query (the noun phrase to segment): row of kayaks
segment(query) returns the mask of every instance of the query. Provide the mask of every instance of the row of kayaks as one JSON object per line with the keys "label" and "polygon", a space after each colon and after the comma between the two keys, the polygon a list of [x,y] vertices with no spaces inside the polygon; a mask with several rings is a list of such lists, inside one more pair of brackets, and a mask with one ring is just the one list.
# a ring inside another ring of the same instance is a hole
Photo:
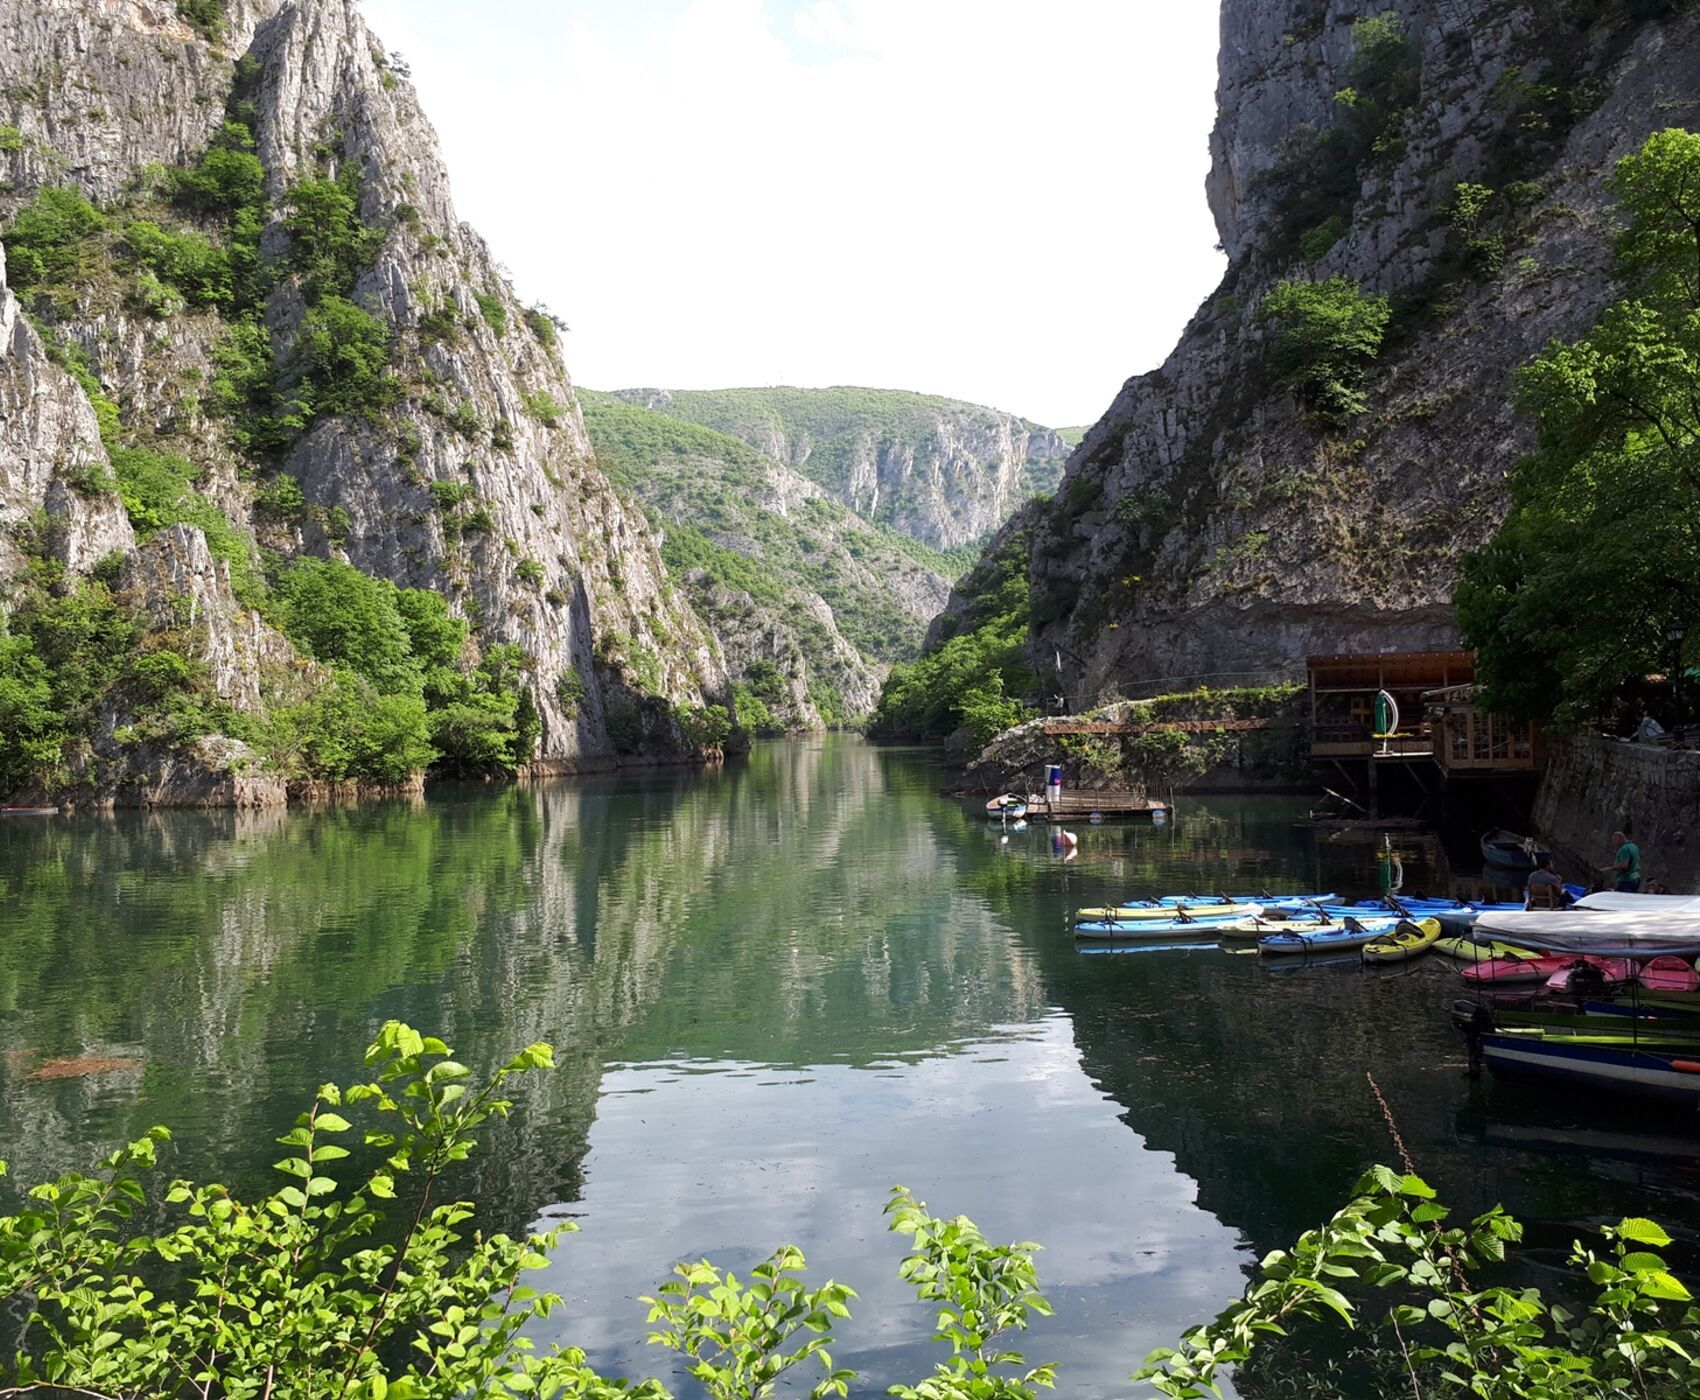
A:
{"label": "row of kayaks", "polygon": [[1453,899],[1393,896],[1345,902],[1332,892],[1316,893],[1239,895],[1174,895],[1107,906],[1088,906],[1075,911],[1076,929],[1084,935],[1138,937],[1144,926],[1168,923],[1175,932],[1190,925],[1254,918],[1281,920],[1305,918],[1353,919],[1436,919],[1446,933],[1467,933],[1481,917],[1524,910],[1522,903],[1475,903]]}
{"label": "row of kayaks", "polygon": [[1450,933],[1441,915],[1468,916],[1460,926],[1464,928],[1482,909],[1456,900],[1387,900],[1341,901],[1333,891],[1289,894],[1221,895],[1173,895],[1077,910],[1072,931],[1081,940],[1151,943],[1190,939],[1251,942],[1264,955],[1318,957],[1362,949],[1365,961],[1404,961],[1428,951]]}

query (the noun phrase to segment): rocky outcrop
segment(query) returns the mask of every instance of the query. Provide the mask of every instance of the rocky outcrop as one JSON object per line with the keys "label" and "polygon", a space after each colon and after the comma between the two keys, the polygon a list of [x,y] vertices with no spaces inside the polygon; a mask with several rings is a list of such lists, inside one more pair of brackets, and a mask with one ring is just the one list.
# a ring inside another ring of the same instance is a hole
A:
{"label": "rocky outcrop", "polygon": [[[26,565],[26,545],[54,556],[73,570],[88,571],[100,558],[134,547],[134,536],[128,519],[111,486],[111,472],[92,407],[74,379],[51,362],[5,281],[4,249],[0,247],[0,581]],[[44,539],[33,538],[37,529],[44,531]]]}
{"label": "rocky outcrop", "polygon": [[859,388],[768,388],[701,391],[638,389],[619,391],[630,402],[744,439],[761,452],[806,475],[864,519],[884,524],[941,550],[972,543],[992,532],[1031,494],[1052,490],[1070,450],[1061,434],[1005,412],[935,396]]}
{"label": "rocky outcrop", "polygon": [[[123,435],[191,459],[200,491],[226,511],[234,528],[287,558],[302,554],[339,558],[398,585],[439,589],[473,625],[476,648],[517,644],[538,723],[537,767],[553,772],[688,755],[692,748],[670,715],[723,694],[727,681],[716,644],[666,577],[647,520],[614,492],[596,466],[551,323],[520,303],[484,242],[457,218],[434,134],[409,83],[392,66],[352,0],[228,0],[215,33],[185,23],[174,0],[22,0],[0,5],[0,66],[8,73],[11,135],[0,150],[0,220],[13,214],[43,187],[68,184],[107,206],[157,193],[160,169],[193,164],[223,120],[236,83],[274,204],[260,247],[280,267],[291,245],[280,219],[289,187],[306,178],[339,179],[358,192],[359,217],[375,242],[347,297],[387,326],[399,402],[379,413],[322,414],[278,456],[245,456],[204,402],[228,325],[219,312],[175,305],[140,312],[115,263],[41,313],[123,411]],[[47,513],[55,552],[77,570],[136,543],[110,483],[94,414],[76,381],[53,366],[9,294],[0,296],[0,520],[10,525]],[[206,656],[220,695],[243,709],[262,691],[265,657],[282,639],[223,619],[206,633]],[[158,558],[133,558],[126,575],[145,576],[202,611],[217,588],[184,538]],[[262,311],[280,356],[295,343],[311,300],[297,274],[277,277]],[[255,485],[284,477],[298,483],[306,508],[289,521],[255,510]],[[0,542],[0,577],[22,566],[24,547]],[[608,730],[611,707],[623,714],[619,752]]]}
{"label": "rocky outcrop", "polygon": [[213,691],[240,711],[262,714],[268,702],[297,697],[309,687],[303,672],[317,672],[317,666],[298,657],[289,642],[252,610],[241,606],[233,591],[228,563],[213,557],[202,531],[178,523],[150,538],[126,559],[119,589],[147,615],[156,631],[173,631],[181,653],[205,668]]}
{"label": "rocky outcrop", "polygon": [[[1075,453],[1035,538],[1032,559],[1035,654],[1060,658],[1074,703],[1087,705],[1127,680],[1295,670],[1306,652],[1434,648],[1457,643],[1450,602],[1461,553],[1488,540],[1505,508],[1504,474],[1532,444],[1532,427],[1512,411],[1513,375],[1548,339],[1580,334],[1610,298],[1612,203],[1602,179],[1654,129],[1700,122],[1700,16],[1643,17],[1653,7],[1616,4],[1542,6],[1510,0],[1402,0],[1394,6],[1408,38],[1413,99],[1358,165],[1330,168],[1345,147],[1332,138],[1358,117],[1337,95],[1355,82],[1353,25],[1364,9],[1335,0],[1225,0],[1210,200],[1231,266],[1160,369],[1129,381]],[[1369,409],[1341,429],[1317,423],[1265,371],[1261,299],[1279,279],[1339,276],[1392,299],[1394,323],[1368,384]],[[1494,191],[1483,229],[1463,232],[1449,215],[1461,181]],[[1335,223],[1299,196],[1331,179],[1343,189]]]}

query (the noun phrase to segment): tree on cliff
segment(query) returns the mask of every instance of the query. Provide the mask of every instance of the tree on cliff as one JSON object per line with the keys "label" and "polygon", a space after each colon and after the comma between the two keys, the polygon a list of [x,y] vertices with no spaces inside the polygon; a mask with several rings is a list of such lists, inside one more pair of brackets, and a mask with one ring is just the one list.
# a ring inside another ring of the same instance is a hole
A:
{"label": "tree on cliff", "polygon": [[1539,446],[1511,475],[1512,509],[1494,541],[1466,560],[1455,600],[1464,637],[1476,650],[1489,706],[1508,715],[1573,726],[1584,722],[1629,679],[1663,667],[1670,660],[1665,628],[1677,621],[1699,634],[1700,582],[1700,134],[1670,128],[1619,163],[1610,181],[1628,218],[1617,240],[1617,271],[1627,295],[1606,309],[1584,340],[1552,343],[1519,374],[1518,403],[1539,418]]}

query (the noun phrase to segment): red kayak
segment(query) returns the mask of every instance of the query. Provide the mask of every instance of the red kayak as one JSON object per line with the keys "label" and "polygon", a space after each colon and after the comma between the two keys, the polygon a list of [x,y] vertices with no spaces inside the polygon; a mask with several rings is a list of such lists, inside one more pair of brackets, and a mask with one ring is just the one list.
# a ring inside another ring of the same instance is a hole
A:
{"label": "red kayak", "polygon": [[1641,967],[1639,974],[1640,986],[1649,990],[1664,992],[1689,993],[1700,991],[1700,975],[1688,962],[1674,955],[1663,955],[1653,958]]}
{"label": "red kayak", "polygon": [[1570,959],[1567,966],[1552,974],[1546,984],[1547,990],[1558,993],[1565,993],[1571,990],[1572,979],[1581,974],[1596,973],[1607,985],[1633,982],[1636,977],[1636,967],[1632,960],[1625,958],[1588,956]]}
{"label": "red kayak", "polygon": [[1459,974],[1465,982],[1474,985],[1512,985],[1522,983],[1544,983],[1555,974],[1571,966],[1575,960],[1574,956],[1542,956],[1530,958],[1498,958],[1459,968]]}

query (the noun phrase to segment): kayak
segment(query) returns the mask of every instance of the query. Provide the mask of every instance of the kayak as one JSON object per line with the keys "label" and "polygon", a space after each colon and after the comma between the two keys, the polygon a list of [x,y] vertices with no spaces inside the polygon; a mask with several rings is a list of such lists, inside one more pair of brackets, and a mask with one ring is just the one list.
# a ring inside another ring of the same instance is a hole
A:
{"label": "kayak", "polygon": [[1459,975],[1467,983],[1474,985],[1512,985],[1545,982],[1555,973],[1570,965],[1573,959],[1568,957],[1541,956],[1525,958],[1494,958],[1459,969]]}
{"label": "kayak", "polygon": [[1153,906],[1126,905],[1080,908],[1075,911],[1076,920],[1114,922],[1164,921],[1183,920],[1187,917],[1208,918],[1235,918],[1261,914],[1262,906],[1255,903],[1206,902],[1196,904]]}
{"label": "kayak", "polygon": [[1652,959],[1640,968],[1637,980],[1642,987],[1653,991],[1685,993],[1700,990],[1700,973],[1686,961],[1673,955],[1663,955]]}
{"label": "kayak", "polygon": [[1218,936],[1229,939],[1254,940],[1271,934],[1283,932],[1303,932],[1312,933],[1340,929],[1345,925],[1343,920],[1331,919],[1320,913],[1272,913],[1266,911],[1260,915],[1231,918],[1215,922]]}
{"label": "kayak", "polygon": [[1116,920],[1081,920],[1075,923],[1073,931],[1076,938],[1133,940],[1166,939],[1194,937],[1219,937],[1222,922],[1205,919],[1172,919]]}
{"label": "kayak", "polygon": [[1508,958],[1527,959],[1537,957],[1535,953],[1513,945],[1497,942],[1477,943],[1466,937],[1454,936],[1439,938],[1433,946],[1433,951],[1447,957],[1466,962],[1486,962],[1491,960]]}
{"label": "kayak", "polygon": [[1403,919],[1396,926],[1391,936],[1380,938],[1363,946],[1362,957],[1366,962],[1402,962],[1426,953],[1440,937],[1439,923],[1429,918],[1417,924]]}
{"label": "kayak", "polygon": [[1209,903],[1256,903],[1269,907],[1284,907],[1296,905],[1312,905],[1337,899],[1336,892],[1274,894],[1261,892],[1260,893],[1229,895],[1164,895],[1153,901],[1129,901],[1130,904],[1141,905],[1150,902],[1167,905],[1191,905]]}
{"label": "kayak", "polygon": [[[1347,919],[1339,930],[1313,933],[1285,932],[1268,935],[1258,940],[1259,953],[1272,956],[1313,956],[1362,948],[1366,944],[1389,935],[1397,930],[1399,923],[1393,920],[1367,920]],[[1432,921],[1423,921],[1417,928],[1429,931],[1425,926]],[[1438,926],[1431,931],[1438,937]]]}
{"label": "kayak", "polygon": [[1589,990],[1609,985],[1633,982],[1636,976],[1636,965],[1627,958],[1582,957],[1571,959],[1566,966],[1551,975],[1546,984],[1547,990],[1556,993],[1569,993],[1572,989],[1581,990],[1585,983],[1590,984]]}

